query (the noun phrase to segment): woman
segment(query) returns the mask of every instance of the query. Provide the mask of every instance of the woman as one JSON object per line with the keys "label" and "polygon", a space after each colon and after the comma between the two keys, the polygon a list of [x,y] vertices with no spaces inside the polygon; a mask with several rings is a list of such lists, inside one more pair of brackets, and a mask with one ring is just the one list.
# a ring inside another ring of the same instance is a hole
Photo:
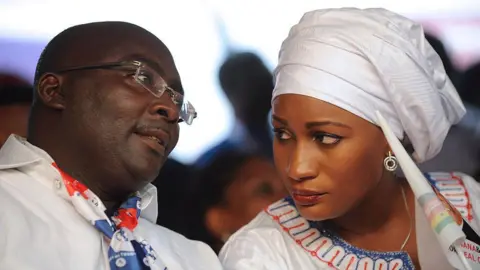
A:
{"label": "woman", "polygon": [[189,238],[207,243],[212,249],[218,253],[228,237],[250,221],[260,212],[270,204],[285,196],[285,191],[273,164],[267,158],[251,153],[245,153],[233,150],[226,150],[216,153],[212,159],[200,172],[197,183],[192,186],[191,203],[187,203],[187,217],[188,223],[185,235]]}
{"label": "woman", "polygon": [[[412,161],[399,142],[398,138],[418,163],[428,160],[437,154],[451,125],[459,121],[466,111],[446,74],[439,57],[425,40],[421,26],[403,17],[382,9],[360,9],[346,8],[313,11],[305,14],[299,23],[293,27],[281,48],[278,66],[275,71],[276,84],[272,99],[272,120],[275,134],[274,147],[275,164],[291,196],[272,205],[229,239],[219,255],[225,269],[307,270],[312,269],[463,269],[466,258],[478,267],[478,253],[473,245],[467,258],[436,237],[444,227],[458,226],[453,218],[462,212],[466,227],[476,236],[480,188],[473,179],[463,174],[428,174],[432,184],[458,209],[428,203],[441,201],[431,192],[436,200],[416,199],[415,195],[422,195],[413,187],[422,186],[433,190],[420,172],[421,183],[409,174],[407,179],[396,176],[399,154],[403,151],[408,160]],[[384,123],[380,129],[380,116],[386,118],[401,149],[392,147],[394,140],[385,138],[389,130]],[[456,215],[445,214],[452,209]],[[432,230],[428,223],[437,226]]]}

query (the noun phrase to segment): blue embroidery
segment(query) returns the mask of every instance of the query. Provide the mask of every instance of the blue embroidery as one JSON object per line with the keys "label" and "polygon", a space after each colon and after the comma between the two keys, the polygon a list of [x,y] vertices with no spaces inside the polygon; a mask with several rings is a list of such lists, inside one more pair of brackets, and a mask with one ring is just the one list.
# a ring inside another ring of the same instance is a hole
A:
{"label": "blue embroidery", "polygon": [[[369,258],[374,262],[381,259],[387,262],[387,264],[395,260],[400,260],[403,262],[403,266],[400,270],[415,270],[414,266],[407,252],[380,252],[365,250],[354,246],[350,244],[344,240],[339,236],[333,232],[324,228],[320,228],[319,222],[308,221],[309,225],[309,228],[300,232],[291,235],[294,236],[300,234],[312,228],[316,229],[319,233],[321,235],[305,245],[307,247],[313,243],[317,241],[322,237],[326,237],[330,239],[333,243],[332,247],[324,252],[321,256],[325,256],[334,246],[339,246],[345,250],[345,256],[334,266],[338,267],[342,263],[343,259],[347,258],[347,255],[352,254],[356,255],[360,259],[365,258]],[[285,200],[288,204],[282,204],[274,208],[270,209],[271,210],[275,209],[276,210],[282,207],[289,205],[297,209],[291,197],[286,197]],[[295,217],[287,220],[290,221],[297,218],[302,218],[299,214]],[[357,265],[355,270],[359,269],[360,265]],[[285,223],[285,221],[281,223]],[[388,268],[384,270],[388,270]]]}

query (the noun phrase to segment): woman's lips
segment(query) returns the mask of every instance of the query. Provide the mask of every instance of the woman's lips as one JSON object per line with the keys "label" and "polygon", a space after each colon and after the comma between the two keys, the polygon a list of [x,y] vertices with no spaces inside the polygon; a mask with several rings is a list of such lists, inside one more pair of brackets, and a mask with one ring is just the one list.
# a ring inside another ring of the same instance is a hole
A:
{"label": "woman's lips", "polygon": [[306,206],[308,206],[316,204],[320,202],[327,193],[323,192],[314,191],[308,190],[295,190],[291,192],[292,196],[292,197],[297,205]]}

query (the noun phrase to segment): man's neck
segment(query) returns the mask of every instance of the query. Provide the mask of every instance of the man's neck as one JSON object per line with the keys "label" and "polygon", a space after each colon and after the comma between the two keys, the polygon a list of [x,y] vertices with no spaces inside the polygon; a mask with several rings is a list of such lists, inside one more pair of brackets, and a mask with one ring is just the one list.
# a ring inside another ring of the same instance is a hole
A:
{"label": "man's neck", "polygon": [[[81,156],[81,151],[75,151],[72,146],[62,146],[60,141],[56,141],[51,139],[43,140],[39,138],[29,138],[28,141],[32,144],[42,149],[50,155],[60,169],[89,188],[103,203],[106,208],[107,208],[106,213],[112,215],[127,198],[130,193],[126,192],[122,193],[124,195],[118,196],[119,193],[104,189],[98,184],[102,182],[95,180],[105,176],[91,167],[91,162],[81,162],[89,159]],[[71,149],[68,154],[62,149]]]}
{"label": "man's neck", "polygon": [[375,233],[381,231],[394,221],[400,217],[402,217],[405,211],[405,206],[402,194],[402,180],[391,177],[390,178],[381,180],[378,186],[368,194],[366,199],[356,207],[341,217],[334,219],[329,222],[333,229],[337,231],[340,235],[344,234],[353,236],[356,235],[363,235]]}

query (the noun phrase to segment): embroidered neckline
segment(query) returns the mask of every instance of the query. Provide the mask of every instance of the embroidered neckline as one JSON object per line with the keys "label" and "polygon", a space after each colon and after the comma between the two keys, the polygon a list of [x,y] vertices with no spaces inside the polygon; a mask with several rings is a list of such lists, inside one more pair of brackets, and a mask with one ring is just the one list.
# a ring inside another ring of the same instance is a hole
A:
{"label": "embroidered neckline", "polygon": [[[354,246],[348,243],[337,235],[325,229],[317,229],[314,223],[308,221],[299,214],[291,198],[287,197],[267,207],[265,211],[282,229],[286,233],[303,249],[313,257],[324,264],[330,269],[352,270],[367,269],[396,270],[414,270],[413,264],[407,252],[378,252],[361,249]],[[472,207],[467,190],[460,175],[453,173],[431,173],[426,175],[427,178],[452,205],[457,208],[464,218],[469,222],[473,220]]]}
{"label": "embroidered neckline", "polygon": [[268,207],[265,211],[273,220],[277,222],[284,232],[290,235],[295,242],[313,257],[322,262],[331,269],[353,270],[368,269],[397,270],[414,270],[413,264],[406,252],[380,252],[370,251],[358,248],[351,245],[332,232],[323,229],[321,230],[317,229],[313,223],[308,221],[299,214],[291,198],[288,197]]}

